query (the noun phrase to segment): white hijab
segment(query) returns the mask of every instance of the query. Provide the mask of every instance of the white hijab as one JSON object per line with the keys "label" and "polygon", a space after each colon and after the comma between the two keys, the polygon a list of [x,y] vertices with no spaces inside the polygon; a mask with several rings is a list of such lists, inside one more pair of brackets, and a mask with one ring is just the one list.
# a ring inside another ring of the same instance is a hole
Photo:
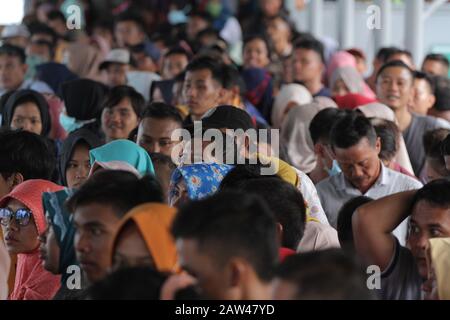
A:
{"label": "white hijab", "polygon": [[311,93],[303,86],[299,84],[288,84],[282,86],[280,91],[276,97],[273,105],[271,118],[272,122],[272,127],[276,129],[280,129],[281,128],[286,115],[287,108],[290,103],[293,102],[298,105],[301,105],[311,103],[313,100]]}

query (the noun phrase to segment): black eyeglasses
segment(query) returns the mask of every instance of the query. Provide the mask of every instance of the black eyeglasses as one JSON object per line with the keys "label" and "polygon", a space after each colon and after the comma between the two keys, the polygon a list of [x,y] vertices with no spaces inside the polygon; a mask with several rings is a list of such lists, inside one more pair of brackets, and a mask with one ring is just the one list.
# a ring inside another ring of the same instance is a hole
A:
{"label": "black eyeglasses", "polygon": [[0,224],[4,226],[8,226],[11,222],[13,218],[13,216],[20,226],[26,226],[30,222],[32,214],[31,210],[25,208],[21,208],[14,212],[14,211],[9,208],[0,208]]}

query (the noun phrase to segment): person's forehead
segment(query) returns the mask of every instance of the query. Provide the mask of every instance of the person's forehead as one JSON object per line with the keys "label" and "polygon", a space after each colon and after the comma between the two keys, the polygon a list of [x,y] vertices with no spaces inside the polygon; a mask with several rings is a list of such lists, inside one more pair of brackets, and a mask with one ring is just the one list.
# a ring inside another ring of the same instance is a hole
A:
{"label": "person's forehead", "polygon": [[20,63],[20,58],[17,56],[4,53],[1,53],[0,56],[0,61],[7,62],[15,62]]}
{"label": "person's forehead", "polygon": [[411,215],[412,221],[418,224],[437,224],[445,226],[450,230],[450,208],[441,208],[437,206],[431,204],[425,200],[420,200],[414,207]]}
{"label": "person's forehead", "polygon": [[145,133],[147,132],[162,133],[161,131],[165,130],[169,130],[171,131],[175,129],[183,127],[181,125],[181,124],[170,118],[156,118],[148,117],[143,119],[142,120],[142,129],[143,127]]}
{"label": "person's forehead", "polygon": [[390,78],[407,79],[411,79],[412,77],[411,73],[405,68],[404,67],[396,66],[392,66],[394,67],[389,67],[383,70],[383,71],[380,75],[380,76],[385,78],[390,77]]}
{"label": "person's forehead", "polygon": [[187,71],[186,76],[186,80],[203,80],[207,81],[208,80],[212,80],[212,73],[210,69],[205,68],[203,69],[202,69]]}
{"label": "person's forehead", "polygon": [[295,54],[300,57],[314,58],[321,59],[320,54],[314,50],[313,49],[303,48],[296,48],[295,50]]}
{"label": "person's forehead", "polygon": [[82,205],[76,208],[74,214],[74,220],[81,225],[95,223],[105,225],[113,223],[114,225],[119,219],[116,215],[114,211],[112,206],[100,203],[92,203],[88,204]]}

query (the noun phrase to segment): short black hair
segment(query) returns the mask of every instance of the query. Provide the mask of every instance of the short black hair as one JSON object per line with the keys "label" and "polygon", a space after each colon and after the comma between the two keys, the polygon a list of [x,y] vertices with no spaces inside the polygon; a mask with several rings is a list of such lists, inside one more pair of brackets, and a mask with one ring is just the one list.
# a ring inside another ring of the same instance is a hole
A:
{"label": "short black hair", "polygon": [[383,47],[379,49],[376,54],[376,59],[377,59],[383,63],[383,64],[387,62],[388,58],[393,52],[397,52],[402,50],[396,47]]}
{"label": "short black hair", "polygon": [[416,193],[413,198],[412,203],[412,209],[416,206],[419,201],[424,201],[434,207],[445,209],[450,209],[450,181],[446,179],[439,179],[430,182],[425,185],[420,189]]}
{"label": "short black hair", "polygon": [[370,300],[375,299],[373,295],[366,286],[367,275],[364,271],[362,264],[357,260],[356,256],[339,249],[329,249],[327,250],[310,252],[295,255],[287,257],[283,263],[279,266],[276,272],[276,277],[291,283],[297,288],[296,299],[305,300]]}
{"label": "short black hair", "polygon": [[268,39],[262,34],[252,34],[245,37],[243,43],[243,48],[242,46],[243,50],[249,42],[251,42],[255,40],[261,40],[265,45],[267,49],[268,55],[269,58],[271,54],[271,48]]}
{"label": "short black hair", "polygon": [[372,198],[365,196],[358,196],[347,201],[340,209],[338,213],[337,224],[337,229],[338,237],[341,247],[347,249],[354,250],[353,236],[352,221],[352,217],[355,211],[361,206],[373,200]]}
{"label": "short black hair", "polygon": [[324,52],[324,46],[322,42],[316,39],[305,39],[299,41],[295,43],[294,48],[296,49],[300,49],[311,50],[317,53],[320,57],[322,62],[326,63]]}
{"label": "short black hair", "polygon": [[294,186],[287,182],[276,176],[266,177],[268,176],[261,176],[257,178],[242,180],[233,186],[229,184],[229,188],[221,188],[221,190],[236,190],[248,194],[253,194],[261,196],[267,203],[268,207],[274,212],[277,221],[283,226],[282,239],[282,246],[296,251],[299,243],[303,236],[306,220],[306,210],[305,201],[301,193]]}
{"label": "short black hair", "polygon": [[187,72],[192,72],[206,69],[210,71],[212,75],[212,78],[215,80],[222,86],[222,81],[223,83],[222,77],[223,63],[217,61],[210,57],[205,56],[201,56],[201,57],[194,58],[187,66],[185,70],[187,74]]}
{"label": "short black hair", "polygon": [[126,268],[118,270],[108,276],[104,279],[94,284],[87,289],[87,297],[92,300],[159,300],[161,295],[161,289],[164,283],[167,279],[169,275],[164,273],[159,272],[150,267],[136,267],[132,268]]}
{"label": "short black hair", "polygon": [[172,225],[172,233],[175,239],[182,238],[196,240],[201,251],[212,256],[217,263],[223,266],[231,257],[238,256],[244,258],[254,269],[258,277],[264,281],[269,281],[272,277],[272,273],[278,261],[278,245],[276,231],[276,221],[274,215],[265,202],[257,196],[228,191],[218,193],[206,199],[189,203],[179,211]]}
{"label": "short black hair", "polygon": [[426,81],[429,87],[430,92],[433,94],[434,94],[435,88],[434,80],[431,76],[424,72],[419,71],[415,70],[417,71],[414,71],[414,79],[418,80],[422,80]]}
{"label": "short black hair", "polygon": [[143,96],[132,87],[124,85],[120,85],[112,88],[107,95],[104,102],[103,107],[108,109],[112,108],[121,102],[122,99],[127,98],[129,99],[132,107],[134,111],[138,118],[140,118],[145,107],[145,100]]}
{"label": "short black hair", "polygon": [[410,74],[412,79],[414,79],[414,71],[407,65],[402,61],[398,60],[394,60],[386,63],[380,68],[377,74],[376,78],[377,82],[379,78],[384,71],[389,68],[398,67],[406,69]]}
{"label": "short black hair", "polygon": [[262,167],[258,164],[237,164],[233,169],[229,171],[227,175],[225,176],[221,182],[219,190],[223,191],[224,190],[231,190],[239,186],[242,181],[253,179],[261,177],[261,169]]}
{"label": "short black hair", "polygon": [[450,68],[450,63],[448,59],[445,55],[436,53],[430,53],[424,58],[424,62],[428,60],[433,61],[439,62],[444,65],[447,69]]}
{"label": "short black hair", "polygon": [[177,108],[171,105],[161,102],[152,102],[147,106],[142,114],[142,119],[148,118],[163,119],[170,119],[182,125],[183,121],[181,116]]}
{"label": "short black hair", "polygon": [[34,133],[20,130],[14,131],[7,129],[2,129],[0,133],[0,174],[6,179],[15,173],[19,173],[23,176],[24,180],[37,179],[51,180],[56,167],[56,156],[45,138]]}
{"label": "short black hair", "polygon": [[436,101],[433,107],[434,108],[439,111],[445,111],[450,110],[450,79],[446,77],[441,76],[437,76],[433,78],[435,87],[434,93],[436,100]]}
{"label": "short black hair", "polygon": [[332,148],[336,148],[347,149],[359,143],[363,138],[367,138],[372,147],[376,146],[377,136],[375,129],[367,118],[355,111],[353,111],[348,113],[334,124],[330,132],[330,141]]}
{"label": "short black hair", "polygon": [[432,130],[425,133],[423,137],[423,144],[428,164],[435,171],[442,176],[450,176],[450,172],[446,168],[445,158],[442,153],[442,145],[444,140],[450,133],[449,129],[440,128],[438,129]]}
{"label": "short black hair", "polygon": [[402,54],[408,56],[412,61],[412,55],[410,51],[403,49],[395,48],[395,49],[388,51],[385,58],[386,58],[385,61],[387,62],[393,56],[397,54]]}
{"label": "short black hair", "polygon": [[336,121],[343,117],[345,115],[345,111],[335,108],[327,108],[318,112],[311,121],[309,126],[309,130],[313,143],[316,144],[320,141],[324,143],[329,143],[329,136],[331,129]]}
{"label": "short black hair", "polygon": [[31,37],[32,37],[37,34],[43,34],[47,35],[51,37],[53,46],[57,46],[56,45],[58,38],[58,36],[54,30],[50,27],[47,25],[43,23],[35,23],[29,28],[30,30]]}
{"label": "short black hair", "polygon": [[114,22],[114,26],[116,27],[118,23],[125,22],[132,22],[136,24],[140,30],[141,31],[145,33],[145,25],[144,21],[141,16],[142,15],[137,14],[134,10],[128,10],[117,16]]}
{"label": "short black hair", "polygon": [[21,63],[22,64],[26,63],[26,55],[24,49],[21,48],[10,44],[2,44],[4,45],[0,46],[0,55],[6,55],[12,57],[18,57]]}
{"label": "short black hair", "polygon": [[446,156],[450,155],[450,133],[441,144],[441,149],[442,155]]}
{"label": "short black hair", "polygon": [[371,118],[370,121],[374,127],[377,135],[380,139],[381,143],[381,149],[379,155],[380,159],[386,161],[391,161],[396,155],[398,151],[399,147],[400,133],[399,129],[395,123],[391,121],[385,119],[375,118]]}
{"label": "short black hair", "polygon": [[223,70],[223,82],[222,84],[223,88],[228,90],[233,88],[234,87],[239,87],[239,91],[241,96],[245,94],[246,90],[246,85],[239,71],[235,66],[231,65],[224,65]]}
{"label": "short black hair", "polygon": [[59,10],[51,10],[47,15],[47,19],[51,21],[55,20],[59,20],[64,23],[66,23],[66,19],[63,13]]}
{"label": "short black hair", "polygon": [[197,10],[195,9],[191,11],[188,16],[191,18],[194,17],[198,17],[202,19],[208,23],[211,24],[213,23],[213,19],[211,15],[206,11],[202,10]]}
{"label": "short black hair", "polygon": [[181,55],[185,55],[187,57],[188,61],[190,61],[192,57],[192,54],[187,51],[187,50],[180,46],[170,48],[164,55],[164,58],[166,58],[172,55],[177,55],[177,54]]}
{"label": "short black hair", "polygon": [[163,202],[163,195],[161,187],[159,183],[155,177],[149,175],[139,178],[134,174],[130,172],[118,170],[102,170],[93,174],[80,189],[75,192],[68,201],[67,204],[69,211],[75,212],[77,207],[97,203],[112,206],[116,215],[120,218],[127,212],[134,207],[140,204],[148,202]]}

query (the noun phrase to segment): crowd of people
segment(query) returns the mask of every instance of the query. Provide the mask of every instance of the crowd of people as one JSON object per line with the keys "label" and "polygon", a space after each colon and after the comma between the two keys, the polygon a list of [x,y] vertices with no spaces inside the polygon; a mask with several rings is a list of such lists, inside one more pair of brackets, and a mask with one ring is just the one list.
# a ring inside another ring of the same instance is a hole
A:
{"label": "crowd of people", "polygon": [[[157,300],[216,299],[231,300],[376,299],[397,300],[450,299],[450,95],[449,60],[442,54],[430,53],[418,67],[409,51],[396,47],[379,48],[370,69],[365,52],[357,48],[340,48],[332,41],[297,30],[282,0],[231,1],[209,0],[174,1],[109,1],[99,14],[90,1],[82,1],[82,29],[69,30],[64,1],[36,1],[20,25],[6,25],[1,32],[0,61],[0,299],[18,300],[151,299]],[[257,139],[229,134],[236,131],[256,132]],[[219,133],[212,140],[206,137],[209,129]],[[178,132],[189,132],[189,139],[179,136]]]}

